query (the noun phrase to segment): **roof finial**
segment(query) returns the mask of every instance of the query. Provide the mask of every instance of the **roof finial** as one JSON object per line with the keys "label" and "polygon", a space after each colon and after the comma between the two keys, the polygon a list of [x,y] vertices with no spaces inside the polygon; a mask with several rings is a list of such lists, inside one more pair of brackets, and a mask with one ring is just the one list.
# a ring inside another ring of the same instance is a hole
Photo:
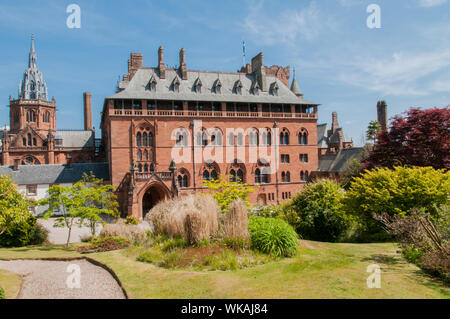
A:
{"label": "roof finial", "polygon": [[31,47],[29,55],[29,68],[37,68],[37,59],[34,44],[34,34],[32,34],[31,41]]}

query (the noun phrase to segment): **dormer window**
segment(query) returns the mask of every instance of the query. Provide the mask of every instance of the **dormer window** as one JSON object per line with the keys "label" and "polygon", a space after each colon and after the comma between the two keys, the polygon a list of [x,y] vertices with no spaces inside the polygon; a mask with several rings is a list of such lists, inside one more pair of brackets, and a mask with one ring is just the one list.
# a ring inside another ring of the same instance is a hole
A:
{"label": "dormer window", "polygon": [[254,82],[254,84],[252,86],[252,93],[255,95],[259,95],[260,88],[258,82]]}
{"label": "dormer window", "polygon": [[173,91],[175,92],[179,92],[180,85],[180,81],[178,77],[179,76],[176,76],[173,81],[172,87],[173,85]]}
{"label": "dormer window", "polygon": [[271,85],[271,91],[272,95],[277,96],[278,96],[278,93],[279,87],[277,83],[278,82],[273,82]]}
{"label": "dormer window", "polygon": [[156,85],[157,83],[155,78],[152,74],[151,80],[150,78],[148,85],[147,86],[147,90],[149,90],[155,92],[156,90]]}
{"label": "dormer window", "polygon": [[196,93],[201,93],[201,89],[202,85],[201,79],[199,77],[195,80],[194,84],[194,88]]}
{"label": "dormer window", "polygon": [[221,89],[222,85],[220,81],[220,79],[217,79],[214,84],[214,89],[215,93],[219,94],[221,93]]}
{"label": "dormer window", "polygon": [[235,87],[235,93],[238,94],[242,94],[242,87],[243,87],[241,82],[239,79],[237,82],[236,80]]}

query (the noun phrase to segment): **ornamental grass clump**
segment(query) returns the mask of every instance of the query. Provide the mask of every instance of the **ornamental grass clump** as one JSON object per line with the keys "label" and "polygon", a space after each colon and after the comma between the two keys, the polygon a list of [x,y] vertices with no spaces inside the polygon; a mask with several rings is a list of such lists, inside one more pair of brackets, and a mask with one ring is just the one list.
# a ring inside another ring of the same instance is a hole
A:
{"label": "ornamental grass clump", "polygon": [[281,219],[260,217],[251,217],[249,221],[249,229],[252,248],[267,254],[277,257],[289,257],[295,255],[298,250],[298,235],[291,226]]}
{"label": "ornamental grass clump", "polygon": [[239,245],[239,247],[243,246],[247,243],[249,238],[248,225],[248,211],[245,202],[241,199],[237,199],[231,203],[228,212],[222,216],[221,231],[222,238],[224,239],[225,243],[234,247]]}
{"label": "ornamental grass clump", "polygon": [[[180,198],[170,199],[159,203],[149,211],[145,218],[152,226],[154,235],[166,235],[170,238],[183,238],[187,240],[196,242],[203,239],[208,239],[218,231],[218,216],[220,210],[215,199],[209,195],[195,194]],[[190,220],[186,222],[188,214]]]}

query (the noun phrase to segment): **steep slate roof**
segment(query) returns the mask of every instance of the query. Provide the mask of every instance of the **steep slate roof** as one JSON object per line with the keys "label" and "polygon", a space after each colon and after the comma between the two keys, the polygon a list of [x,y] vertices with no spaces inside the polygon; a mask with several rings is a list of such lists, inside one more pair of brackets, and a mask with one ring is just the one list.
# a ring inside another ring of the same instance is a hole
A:
{"label": "steep slate roof", "polygon": [[[178,71],[174,69],[166,69],[165,74],[165,79],[159,78],[159,71],[155,68],[141,68],[136,73],[130,82],[121,82],[120,87],[124,89],[108,98],[113,99],[157,99],[203,101],[223,101],[253,103],[276,103],[318,105],[318,103],[306,100],[299,99],[294,93],[279,80],[275,77],[271,76],[266,76],[267,85],[268,87],[277,81],[279,88],[278,95],[274,96],[268,92],[264,92],[260,91],[258,95],[252,94],[252,85],[256,80],[254,74],[234,73],[221,73],[205,71],[187,71],[189,79],[180,81],[179,93],[172,90],[172,83],[174,78],[178,76]],[[155,91],[145,90],[151,76],[158,78],[158,83]],[[194,88],[194,82],[199,76],[203,82],[201,93],[196,92]],[[219,77],[222,85],[221,93],[217,94],[214,89],[214,84]],[[234,91],[235,84],[239,79],[242,84],[242,94],[236,94]]]}
{"label": "steep slate roof", "polygon": [[109,173],[109,167],[108,163],[73,163],[71,168],[67,167],[67,165],[58,164],[44,165],[19,165],[19,169],[16,171],[13,170],[13,166],[0,166],[0,174],[11,176],[16,184],[20,185],[33,184],[45,184],[74,183],[82,179],[83,173],[89,174],[91,171],[98,178],[108,181],[110,180]]}
{"label": "steep slate roof", "polygon": [[94,131],[76,130],[57,130],[55,134],[55,139],[62,138],[62,147],[73,148],[86,148],[95,146],[94,141]]}
{"label": "steep slate roof", "polygon": [[318,123],[317,128],[318,148],[327,148],[329,147],[329,143],[337,143],[339,134],[342,134],[343,142],[344,143],[351,143],[352,139],[348,137],[348,135],[341,129],[343,128],[338,128],[335,133],[330,136],[329,135],[331,132],[331,128],[328,124],[324,123],[325,124],[319,124]]}
{"label": "steep slate roof", "polygon": [[363,150],[362,146],[357,148],[343,149],[336,154],[328,155],[323,156],[319,161],[319,171],[338,172],[344,171],[347,167],[351,160],[355,158],[360,161]]}
{"label": "steep slate roof", "polygon": [[318,146],[318,148],[328,148],[328,140],[327,133],[330,129],[329,125],[325,123],[326,124],[318,124],[317,127]]}

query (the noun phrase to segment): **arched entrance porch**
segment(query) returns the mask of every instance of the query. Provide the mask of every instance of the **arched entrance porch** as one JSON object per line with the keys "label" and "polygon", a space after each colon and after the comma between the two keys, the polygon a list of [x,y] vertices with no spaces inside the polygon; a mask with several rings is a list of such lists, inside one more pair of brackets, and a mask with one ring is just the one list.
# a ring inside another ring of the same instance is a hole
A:
{"label": "arched entrance porch", "polygon": [[155,183],[147,188],[142,197],[141,202],[141,206],[142,218],[145,218],[146,215],[157,203],[170,197],[170,195],[165,185],[160,185],[159,183]]}

